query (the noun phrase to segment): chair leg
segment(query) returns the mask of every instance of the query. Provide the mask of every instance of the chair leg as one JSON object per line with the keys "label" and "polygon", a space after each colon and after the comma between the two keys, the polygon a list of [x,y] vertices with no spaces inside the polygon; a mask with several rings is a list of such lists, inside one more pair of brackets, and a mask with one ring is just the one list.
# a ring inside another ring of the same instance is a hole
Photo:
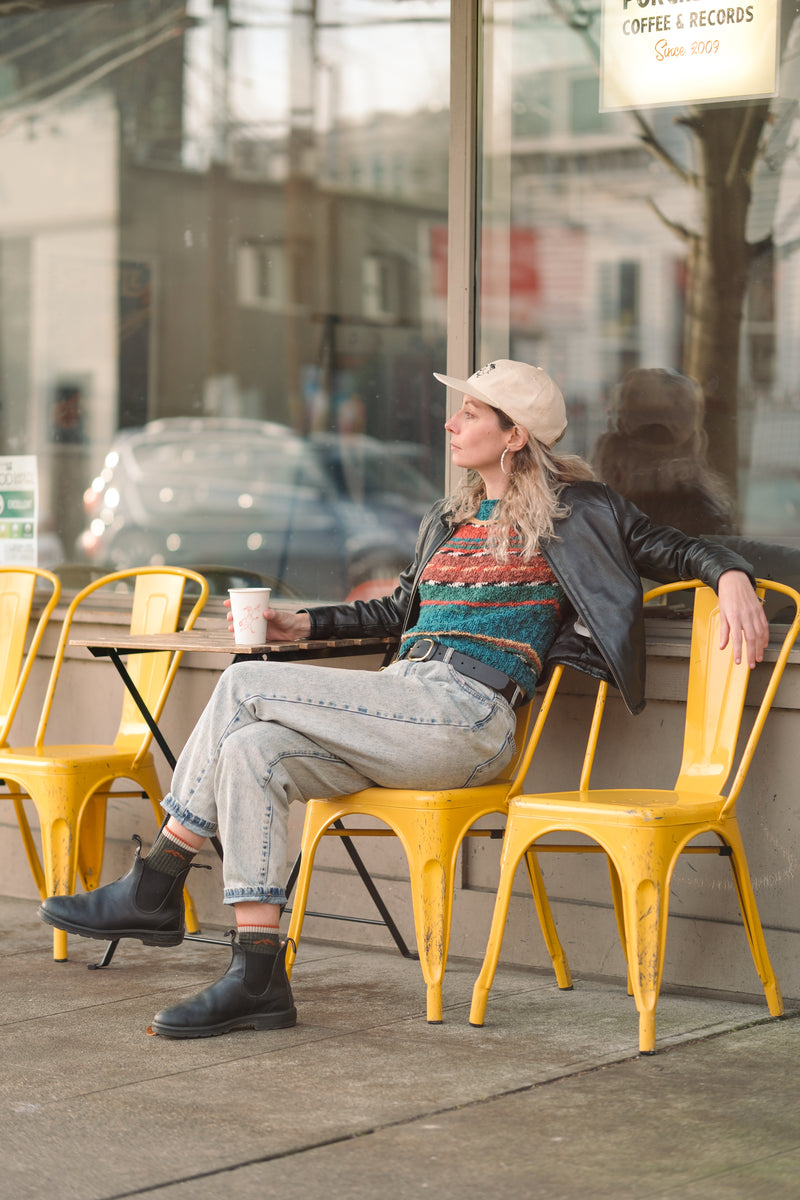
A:
{"label": "chair leg", "polygon": [[35,884],[42,900],[46,899],[47,893],[44,873],[32,833],[23,802],[23,794],[16,785],[7,782],[7,786],[12,799],[24,847]]}
{"label": "chair leg", "polygon": [[53,929],[53,960],[60,963],[68,961],[68,950],[67,935],[65,931]]}
{"label": "chair leg", "polygon": [[[452,913],[455,866],[465,831],[474,820],[474,814],[457,813],[420,815],[375,805],[370,808],[371,814],[384,823],[400,838],[407,857],[418,954],[422,973],[426,986],[426,1015],[429,1023],[442,1023],[442,982],[447,959]],[[323,802],[308,801],[301,843],[300,867],[293,894],[286,960],[287,974],[291,972],[301,934],[316,850],[325,831],[336,818],[346,815]]]}
{"label": "chair leg", "polygon": [[531,843],[528,836],[518,838],[512,846],[513,829],[508,825],[505,833],[503,853],[501,857],[500,878],[496,895],[486,953],[481,970],[474,986],[468,1023],[475,1026],[483,1026],[489,991],[495,975],[499,959],[515,873],[520,860]]}
{"label": "chair leg", "polygon": [[292,969],[296,956],[303,925],[315,855],[319,841],[332,818],[314,830],[312,823],[315,816],[313,801],[308,801],[303,833],[301,841],[301,853],[300,866],[292,898],[292,908],[287,937],[285,964],[287,977],[291,978]]}
{"label": "chair leg", "polygon": [[[23,839],[36,882],[42,898],[52,895],[73,895],[77,872],[77,833],[84,795],[81,778],[64,775],[48,782],[37,795],[38,779],[21,777],[12,782],[5,778],[17,812]],[[29,798],[34,805],[39,820],[41,843],[41,864],[35,850],[28,820],[22,805],[22,796]],[[53,958],[60,963],[67,960],[67,934],[61,930],[53,929]]]}
{"label": "chair leg", "polygon": [[617,927],[623,953],[626,959],[627,973],[627,995],[633,996],[633,988],[629,963],[625,927],[624,911],[621,885],[618,873],[610,857],[606,856],[607,860]]}
{"label": "chair leg", "polygon": [[433,812],[407,812],[401,815],[384,811],[376,814],[398,834],[405,849],[409,870],[417,947],[421,969],[426,986],[426,1016],[428,1023],[437,1024],[443,1020],[442,988],[448,956],[451,930],[456,866],[466,832],[475,820],[474,812],[439,809]]}
{"label": "chair leg", "polygon": [[[56,816],[39,812],[42,843],[42,853],[47,895],[73,895],[77,873],[77,848],[76,828],[78,819],[77,806],[69,803],[61,804],[61,813]],[[53,929],[53,956],[55,961],[62,962],[68,960],[67,935],[63,930]]]}
{"label": "chair leg", "polygon": [[[437,853],[423,855],[409,854],[409,861],[412,901],[420,966],[426,986],[426,1018],[428,1023],[439,1024],[443,1018],[442,986],[449,945],[450,924],[452,917],[453,872]],[[441,852],[444,857],[447,848],[442,847]]]}
{"label": "chair leg", "polygon": [[740,909],[753,960],[764,989],[770,1015],[778,1016],[785,1012],[780,988],[769,957],[753,890],[743,843],[738,825],[735,821],[728,821],[724,829],[724,840],[731,850],[730,861]]}
{"label": "chair leg", "polygon": [[91,891],[99,885],[105,849],[107,802],[108,792],[104,790],[91,796],[85,805],[81,818],[78,840],[78,874],[86,891]]}
{"label": "chair leg", "polygon": [[[668,872],[650,838],[646,836],[641,841],[634,839],[627,842],[629,872],[622,879],[623,902],[629,969],[639,1020],[639,1051],[644,1054],[654,1054],[656,1037],[656,1010],[662,977],[668,910]],[[636,862],[648,869],[646,874],[635,869]]]}
{"label": "chair leg", "polygon": [[532,892],[542,932],[553,966],[558,986],[561,990],[572,990],[573,986],[570,969],[557,932],[545,887],[537,854],[533,846],[525,854],[526,865]]}

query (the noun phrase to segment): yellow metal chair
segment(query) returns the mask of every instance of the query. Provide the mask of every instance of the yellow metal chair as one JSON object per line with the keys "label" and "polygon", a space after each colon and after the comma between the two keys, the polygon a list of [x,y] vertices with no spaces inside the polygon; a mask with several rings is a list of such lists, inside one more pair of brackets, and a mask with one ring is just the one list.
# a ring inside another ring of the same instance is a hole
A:
{"label": "yellow metal chair", "polygon": [[[92,582],[77,593],[67,609],[33,746],[0,749],[0,775],[15,792],[18,805],[20,793],[30,797],[36,809],[41,826],[42,863],[29,836],[26,844],[35,878],[43,895],[73,894],[78,869],[87,890],[99,883],[104,848],[106,804],[112,782],[120,778],[134,782],[137,792],[114,791],[114,798],[147,795],[160,821],[161,790],[150,746],[152,735],[132,696],[125,691],[120,722],[113,744],[45,744],[45,733],[74,617],[85,601],[101,588],[132,587],[130,633],[172,632],[178,628],[185,586],[190,581],[198,590],[182,628],[191,629],[208,596],[208,584],[197,572],[171,567],[149,567],[115,572]],[[181,659],[181,653],[158,652],[129,655],[128,673],[156,721],[160,716]],[[56,930],[54,934],[54,958],[63,962],[67,954],[66,933]],[[193,906],[187,895],[187,928],[196,932],[197,926]]]}
{"label": "yellow metal chair", "polygon": [[[0,567],[0,748],[7,747],[10,730],[48,623],[60,596],[61,586],[59,579],[50,572],[37,567]],[[14,804],[28,860],[35,864],[34,877],[41,894],[44,882],[19,789],[9,784],[8,792]],[[43,606],[28,644],[28,632],[37,587],[43,595]]]}
{"label": "yellow metal chair", "polygon": [[[544,694],[527,743],[534,705],[530,703],[519,708],[515,755],[500,777],[485,786],[437,791],[421,791],[374,787],[328,800],[314,799],[307,803],[300,852],[300,866],[288,932],[287,970],[290,974],[302,928],[316,850],[322,837],[398,836],[405,851],[409,869],[416,938],[422,972],[427,988],[427,1020],[434,1024],[442,1021],[442,983],[448,952],[456,862],[461,843],[476,820],[492,813],[505,814],[510,796],[520,792],[564,668],[557,667]],[[554,940],[547,940],[560,987],[570,988],[571,981],[548,910],[539,913],[546,936],[552,930]],[[369,816],[384,823],[385,827],[330,828],[332,823],[356,814]],[[535,855],[527,859],[536,904],[544,892]],[[490,831],[475,830],[474,836],[488,836]]]}
{"label": "yellow metal chair", "polygon": [[[781,584],[758,580],[759,594],[779,592],[794,605],[794,619],[786,630],[727,796],[722,791],[734,766],[738,736],[750,673],[745,662],[736,667],[730,647],[719,650],[720,622],[715,592],[698,582],[665,585],[646,593],[649,600],[677,590],[695,589],[695,594],[682,763],[674,789],[589,789],[588,778],[596,737],[590,738],[589,765],[578,791],[520,795],[510,803],[501,861],[501,873],[485,960],[475,985],[469,1019],[472,1025],[483,1025],[489,991],[497,966],[515,871],[522,856],[549,847],[538,840],[546,835],[566,831],[584,834],[605,851],[609,860],[619,925],[628,960],[629,983],[639,1014],[639,1048],[645,1054],[655,1049],[656,1009],[663,971],[670,881],[679,855],[684,852],[719,852],[718,846],[688,846],[700,834],[715,834],[729,858],[749,945],[772,1016],[783,1012],[780,990],[769,960],[734,809],[790,652],[800,629],[800,594]],[[566,852],[581,850],[577,845],[555,847]]]}

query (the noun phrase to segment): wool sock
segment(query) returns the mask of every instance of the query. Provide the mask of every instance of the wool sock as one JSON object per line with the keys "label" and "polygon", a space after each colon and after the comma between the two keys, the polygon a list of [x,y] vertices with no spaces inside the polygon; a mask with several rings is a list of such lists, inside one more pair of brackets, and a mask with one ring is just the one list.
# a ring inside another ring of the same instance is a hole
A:
{"label": "wool sock", "polygon": [[176,877],[182,873],[192,862],[197,852],[197,850],[165,827],[159,833],[145,861],[150,868],[168,875]]}
{"label": "wool sock", "polygon": [[274,925],[262,925],[248,924],[239,926],[237,932],[239,944],[244,950],[273,956],[277,954],[280,947],[279,927]]}

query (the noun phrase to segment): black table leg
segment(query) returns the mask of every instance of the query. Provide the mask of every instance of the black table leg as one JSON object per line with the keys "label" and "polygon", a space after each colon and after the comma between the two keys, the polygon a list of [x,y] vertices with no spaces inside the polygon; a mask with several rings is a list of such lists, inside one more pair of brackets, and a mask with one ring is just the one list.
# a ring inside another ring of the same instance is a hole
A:
{"label": "black table leg", "polygon": [[[409,949],[367,869],[349,837],[341,838],[352,862],[381,916],[381,921],[371,921],[367,918],[340,916],[335,914],[313,913],[309,915],[362,923],[381,924],[388,929],[400,952],[406,958],[415,959],[419,956]],[[111,648],[95,649],[90,646],[90,651],[97,657],[110,657],[125,686],[132,697],[171,769],[174,771],[177,761],[157,723],[134,683],[118,650]],[[89,964],[89,969],[99,969],[110,965],[119,941],[110,941],[100,962]],[[290,872],[286,887],[287,898],[296,882],[300,864],[299,853]],[[217,836],[212,836],[210,840],[220,860],[223,860],[223,848]],[[333,825],[341,830],[344,826],[338,819]],[[195,939],[207,941],[216,941],[216,939]],[[391,654],[387,649],[386,659]],[[187,935],[190,940],[193,935]]]}

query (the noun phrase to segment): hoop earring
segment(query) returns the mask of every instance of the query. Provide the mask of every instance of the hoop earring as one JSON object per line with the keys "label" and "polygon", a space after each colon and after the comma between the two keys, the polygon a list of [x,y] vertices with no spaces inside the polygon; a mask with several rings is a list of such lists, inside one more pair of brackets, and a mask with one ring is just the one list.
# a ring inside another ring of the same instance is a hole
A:
{"label": "hoop earring", "polygon": [[500,468],[502,473],[507,477],[510,473],[504,468],[504,461],[506,456],[510,449],[507,446],[503,451],[501,456],[500,463]]}

